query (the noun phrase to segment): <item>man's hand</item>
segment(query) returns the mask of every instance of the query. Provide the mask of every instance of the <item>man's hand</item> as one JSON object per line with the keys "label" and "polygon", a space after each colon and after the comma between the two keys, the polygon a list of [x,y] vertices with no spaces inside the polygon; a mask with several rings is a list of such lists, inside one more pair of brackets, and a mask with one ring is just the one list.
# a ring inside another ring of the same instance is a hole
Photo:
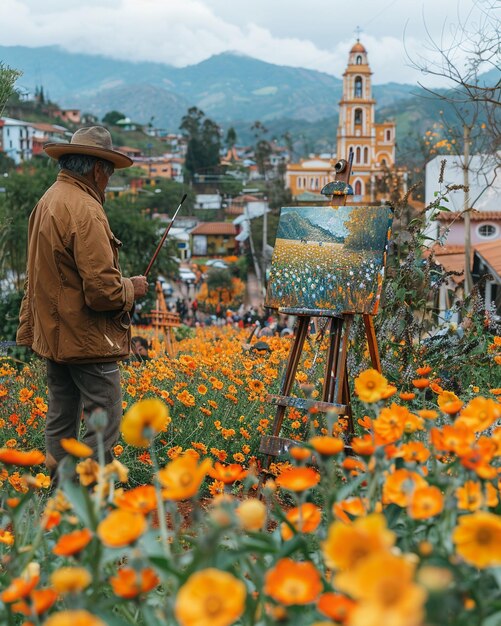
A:
{"label": "man's hand", "polygon": [[147,292],[149,287],[147,279],[145,276],[136,276],[129,278],[132,282],[134,290],[134,300],[140,299],[145,296]]}

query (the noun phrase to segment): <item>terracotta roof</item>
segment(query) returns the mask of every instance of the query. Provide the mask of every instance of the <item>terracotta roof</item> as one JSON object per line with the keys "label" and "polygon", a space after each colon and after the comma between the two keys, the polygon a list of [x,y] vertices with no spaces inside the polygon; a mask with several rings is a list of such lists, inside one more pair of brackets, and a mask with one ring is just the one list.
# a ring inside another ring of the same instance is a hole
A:
{"label": "terracotta roof", "polygon": [[[453,272],[459,272],[460,276],[454,275],[450,277],[458,284],[463,282],[464,264],[465,255],[464,250],[464,246],[456,245],[451,245],[449,246],[434,246],[432,249],[434,253],[434,257],[437,264],[441,265],[446,272],[452,271]],[[473,251],[471,256],[473,257]]]}
{"label": "terracotta roof", "polygon": [[249,202],[257,202],[262,201],[258,197],[251,195],[247,194],[243,194],[245,195],[238,196],[232,199],[232,205],[239,204],[243,204]]}
{"label": "terracotta roof", "polygon": [[238,231],[236,226],[234,224],[226,222],[205,222],[207,223],[202,223],[195,227],[191,232],[192,235],[236,235]]}
{"label": "terracotta roof", "polygon": [[501,242],[499,239],[496,241],[485,243],[475,244],[474,248],[476,253],[483,258],[492,270],[496,272],[501,279]]}
{"label": "terracotta roof", "polygon": [[[501,211],[482,211],[472,210],[470,213],[470,221],[492,221],[501,220]],[[464,214],[456,212],[457,211],[445,212],[441,211],[436,218],[439,221],[447,222],[456,220],[460,221],[464,221]]]}
{"label": "terracotta roof", "polygon": [[37,129],[40,130],[45,131],[52,132],[64,135],[66,131],[68,130],[60,126],[58,127],[49,123],[33,123],[32,126]]}
{"label": "terracotta roof", "polygon": [[240,206],[234,204],[229,206],[225,209],[225,213],[229,215],[243,215],[244,211],[244,207]]}

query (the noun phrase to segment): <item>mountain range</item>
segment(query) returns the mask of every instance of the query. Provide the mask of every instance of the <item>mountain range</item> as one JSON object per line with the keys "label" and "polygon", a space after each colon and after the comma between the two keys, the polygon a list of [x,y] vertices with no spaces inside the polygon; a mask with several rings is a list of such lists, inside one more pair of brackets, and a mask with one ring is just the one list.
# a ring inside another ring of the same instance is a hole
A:
{"label": "mountain range", "polygon": [[[225,130],[234,126],[240,145],[256,142],[250,126],[259,119],[269,131],[266,138],[280,140],[286,132],[292,137],[295,157],[315,152],[335,153],[336,131],[338,120],[338,104],[342,94],[342,80],[332,75],[312,70],[276,65],[232,52],[219,54],[197,64],[181,68],[161,63],[118,60],[95,55],[70,53],[57,46],[40,47],[0,46],[0,61],[23,72],[16,85],[21,92],[31,94],[43,85],[45,95],[64,108],[75,108],[94,114],[100,119],[109,111],[118,110],[135,122],[143,124],[151,123],[170,132],[178,132],[181,119],[189,107],[196,106]],[[373,96],[376,101],[376,121],[395,119],[397,126],[397,161],[420,165],[424,158],[422,135],[441,119],[453,119],[455,114],[447,100],[435,99],[417,85],[389,83],[373,86]],[[496,69],[484,75],[486,82],[497,82]],[[346,68],[335,68],[340,73]]]}
{"label": "mountain range", "polygon": [[[312,70],[276,65],[231,52],[219,54],[197,64],[181,68],[159,63],[116,60],[99,56],[71,53],[55,46],[32,48],[20,46],[0,46],[0,61],[24,72],[17,84],[22,90],[33,93],[36,86],[43,86],[45,94],[63,107],[80,109],[101,117],[110,110],[120,110],[136,122],[147,123],[154,117],[154,125],[177,131],[182,116],[190,106],[197,106],[221,125],[236,121],[268,121],[282,119],[317,121],[335,114],[342,92],[342,80],[332,75]],[[374,94],[379,106],[389,106],[411,94],[413,86],[392,83],[373,87]]]}

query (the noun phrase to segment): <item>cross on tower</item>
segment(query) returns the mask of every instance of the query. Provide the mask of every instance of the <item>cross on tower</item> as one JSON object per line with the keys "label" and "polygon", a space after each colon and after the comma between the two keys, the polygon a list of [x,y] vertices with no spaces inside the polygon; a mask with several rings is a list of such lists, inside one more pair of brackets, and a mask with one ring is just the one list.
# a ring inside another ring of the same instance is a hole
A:
{"label": "cross on tower", "polygon": [[360,39],[361,28],[358,25],[355,29],[356,36],[357,40],[358,43]]}

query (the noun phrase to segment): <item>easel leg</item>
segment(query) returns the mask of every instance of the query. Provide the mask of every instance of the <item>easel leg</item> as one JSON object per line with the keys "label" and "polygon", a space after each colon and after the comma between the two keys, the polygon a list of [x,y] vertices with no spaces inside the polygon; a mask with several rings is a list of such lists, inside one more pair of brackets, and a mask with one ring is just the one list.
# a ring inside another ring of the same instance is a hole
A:
{"label": "easel leg", "polygon": [[338,367],[339,352],[340,346],[343,323],[343,319],[338,317],[333,317],[330,324],[330,333],[328,351],[327,351],[322,398],[324,402],[333,402],[335,386],[336,384],[336,375]]}
{"label": "easel leg", "polygon": [[374,326],[373,320],[373,316],[367,314],[363,314],[363,320],[367,339],[368,347],[372,365],[374,369],[376,369],[380,374],[382,371],[377,342]]}
{"label": "easel leg", "polygon": [[[286,369],[281,389],[281,395],[288,396],[292,388],[302,352],[303,346],[309,331],[310,321],[310,316],[300,316],[298,319],[296,336],[287,361]],[[278,406],[276,412],[273,424],[273,436],[278,436],[282,425],[286,409],[286,406]],[[265,469],[269,468],[270,458],[268,454],[265,461]]]}

